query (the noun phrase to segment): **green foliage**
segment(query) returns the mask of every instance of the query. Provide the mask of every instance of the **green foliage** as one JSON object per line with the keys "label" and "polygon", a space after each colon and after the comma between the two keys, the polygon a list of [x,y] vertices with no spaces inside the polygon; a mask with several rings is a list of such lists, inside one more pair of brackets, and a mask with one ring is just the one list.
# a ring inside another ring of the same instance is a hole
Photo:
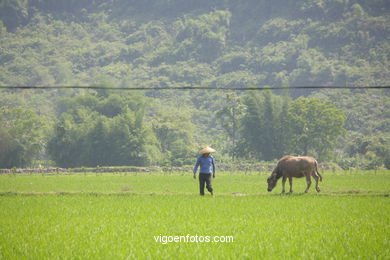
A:
{"label": "green foliage", "polygon": [[371,90],[367,92],[356,92],[335,90],[333,91],[323,91],[314,95],[319,98],[325,100],[332,100],[337,107],[345,112],[346,117],[345,126],[347,133],[344,139],[340,141],[337,148],[341,157],[343,157],[340,161],[344,168],[352,167],[357,168],[372,168],[373,166],[369,165],[371,159],[376,160],[381,166],[389,167],[389,152],[387,148],[389,143],[388,130],[390,126],[390,101],[387,90],[381,91],[377,91]]}
{"label": "green foliage", "polygon": [[351,158],[349,164],[347,162],[344,168],[353,167],[357,168],[376,169],[382,166],[389,168],[390,166],[390,137],[388,133],[370,136],[366,136],[360,133],[352,132],[347,138],[347,147],[346,151],[349,158]]}
{"label": "green foliage", "polygon": [[114,94],[106,97],[104,96],[82,95],[73,99],[69,98],[65,98],[60,107],[61,115],[53,136],[48,145],[48,151],[59,166],[66,167],[85,166],[108,165],[148,165],[158,163],[161,158],[158,147],[159,144],[151,129],[143,124],[145,100],[140,96],[119,96]]}
{"label": "green foliage", "polygon": [[250,153],[256,158],[266,160],[271,160],[285,154],[314,155],[322,160],[327,160],[332,159],[331,153],[336,145],[337,138],[345,134],[345,130],[344,125],[345,117],[343,112],[335,107],[331,102],[322,102],[318,99],[312,98],[300,98],[290,102],[274,95],[269,90],[265,90],[262,95],[247,95],[245,102],[247,109],[246,113],[242,120],[242,134],[243,138],[241,146],[242,151]]}
{"label": "green foliage", "polygon": [[[6,25],[9,29],[19,27],[14,33],[2,32],[1,44],[4,50],[0,56],[4,64],[0,71],[0,84],[37,84],[41,85],[58,84],[91,84],[97,75],[110,77],[112,81],[118,83],[125,77],[134,74],[136,79],[132,84],[141,85],[143,73],[148,73],[150,78],[159,78],[158,71],[150,75],[150,68],[164,64],[195,67],[204,63],[212,64],[215,69],[204,78],[204,82],[212,82],[215,76],[223,78],[219,85],[226,86],[228,77],[238,78],[231,84],[240,86],[240,81],[246,85],[279,85],[286,81],[291,85],[312,84],[331,85],[375,84],[389,80],[386,70],[389,64],[387,56],[379,54],[388,52],[388,19],[380,10],[385,4],[382,0],[371,4],[342,1],[331,2],[326,1],[279,3],[214,3],[223,9],[208,11],[209,2],[201,8],[180,15],[181,1],[170,1],[162,2],[150,1],[148,5],[155,6],[160,13],[145,9],[144,3],[137,1],[131,9],[123,1],[100,3],[80,1],[71,6],[61,0],[61,4],[50,1],[32,1],[3,1],[0,11],[11,15],[9,8],[19,13],[28,13],[28,23],[15,21]],[[274,16],[266,15],[269,19],[255,17],[270,9],[276,11]],[[156,17],[146,22],[140,18],[139,12]],[[171,77],[158,80],[159,84],[168,84],[176,81]],[[200,84],[189,77],[178,82],[186,84]],[[168,16],[163,12],[168,6],[177,7]],[[187,3],[187,9],[191,6],[202,7],[197,3]],[[224,78],[225,73],[235,73]],[[310,19],[302,19],[302,13]],[[254,34],[251,28],[257,28]],[[9,19],[2,15],[4,21]],[[113,13],[106,12],[109,8]]]}
{"label": "green foliage", "polygon": [[45,142],[45,133],[46,123],[36,114],[32,111],[18,107],[13,108],[5,107],[0,107],[0,168],[24,167],[28,166],[34,158],[38,157],[44,146]]}
{"label": "green foliage", "polygon": [[241,121],[241,136],[243,137],[240,143],[241,156],[246,156],[247,153],[257,159],[264,160],[271,160],[279,157],[284,153],[288,151],[284,150],[281,150],[283,146],[279,143],[283,140],[279,138],[282,127],[279,122],[279,118],[282,116],[280,109],[282,102],[281,98],[272,94],[271,90],[265,90],[260,94],[253,92],[249,93],[244,99],[244,103],[246,107],[246,112]]}
{"label": "green foliage", "polygon": [[[217,88],[310,85],[348,86],[389,84],[389,45],[390,25],[386,0],[365,1],[329,0],[303,1],[237,1],[175,0],[125,1],[5,0],[0,2],[0,85],[88,85],[132,87],[163,87],[204,86]],[[51,125],[59,117],[61,122],[53,128],[57,134],[59,125],[64,128],[80,124],[80,128],[69,128],[74,145],[78,145],[77,135],[92,138],[89,131],[97,136],[104,136],[105,142],[95,145],[107,147],[113,128],[118,127],[144,129],[133,138],[141,149],[137,151],[141,159],[135,161],[142,164],[165,163],[182,164],[192,160],[194,148],[206,144],[212,144],[221,152],[220,156],[226,159],[237,144],[243,154],[250,154],[251,158],[272,160],[286,153],[311,153],[327,160],[337,160],[330,155],[335,153],[345,161],[357,162],[359,156],[367,157],[387,165],[386,152],[379,152],[382,142],[372,141],[371,153],[351,153],[359,144],[351,137],[358,133],[370,138],[388,132],[389,123],[388,108],[389,94],[372,94],[354,91],[337,94],[326,94],[315,91],[291,91],[292,98],[314,95],[323,100],[330,99],[346,116],[345,124],[348,134],[336,141],[325,139],[323,144],[305,149],[306,134],[297,130],[295,139],[287,138],[289,125],[288,98],[260,94],[250,97],[237,93],[238,99],[247,104],[248,112],[239,122],[236,134],[231,134],[232,104],[226,104],[225,93],[204,91],[176,92],[147,91],[144,95],[150,98],[149,106],[125,108],[130,100],[124,100],[118,92],[99,91],[97,96],[85,95],[85,91],[62,91],[1,93],[0,104],[12,107],[17,106],[33,111]],[[160,134],[168,129],[172,132],[168,140],[161,140]],[[57,104],[61,96],[73,96],[75,101],[67,100]],[[169,111],[170,105],[180,110],[176,119],[173,111]],[[47,159],[43,151],[32,156]],[[121,122],[127,120],[125,115],[133,122],[129,126]],[[77,154],[78,149],[67,151]],[[6,131],[2,129],[2,135],[7,136]],[[128,133],[116,133],[119,137]],[[80,94],[87,100],[78,99]],[[260,122],[249,122],[254,118]],[[98,162],[90,160],[91,165]],[[122,153],[128,150],[123,147]]]}
{"label": "green foliage", "polygon": [[231,154],[233,161],[237,155],[236,156],[237,143],[239,128],[239,124],[244,112],[245,107],[241,102],[240,98],[234,93],[228,93],[226,96],[226,103],[222,106],[221,110],[217,111],[215,118],[225,131],[228,138],[228,142],[232,142],[224,145],[228,146],[227,151],[230,155]]}
{"label": "green foliage", "polygon": [[170,107],[161,105],[155,107],[153,113],[153,117],[151,122],[151,126],[160,144],[161,151],[164,155],[165,162],[162,162],[168,166],[177,165],[192,164],[195,148],[196,148],[193,136],[193,132],[195,131],[195,127],[191,121],[191,113],[180,108],[180,106],[176,107]]}
{"label": "green foliage", "polygon": [[343,112],[335,107],[331,102],[323,102],[315,98],[300,98],[291,102],[288,112],[289,114],[289,125],[291,141],[291,148],[292,153],[309,155],[315,152],[321,160],[329,159],[330,153],[333,150],[337,143],[337,138],[345,133],[344,123],[345,121],[345,116]]}
{"label": "green foliage", "polygon": [[0,16],[3,22],[10,30],[14,30],[19,24],[23,24],[27,21],[28,17],[28,0],[4,0],[0,2]]}

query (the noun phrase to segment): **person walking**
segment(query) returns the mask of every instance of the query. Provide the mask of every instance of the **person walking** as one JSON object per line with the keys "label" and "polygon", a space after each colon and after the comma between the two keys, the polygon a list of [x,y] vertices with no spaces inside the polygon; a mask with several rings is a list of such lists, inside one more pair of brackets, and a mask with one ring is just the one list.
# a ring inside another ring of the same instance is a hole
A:
{"label": "person walking", "polygon": [[211,182],[211,173],[213,174],[213,178],[215,178],[216,167],[215,166],[214,157],[209,154],[211,153],[217,151],[210,147],[205,147],[198,152],[202,155],[198,157],[193,172],[193,178],[196,179],[196,174],[199,166],[200,166],[199,175],[199,179],[200,195],[204,197],[204,188],[206,182],[206,187],[212,196],[213,194],[213,190]]}

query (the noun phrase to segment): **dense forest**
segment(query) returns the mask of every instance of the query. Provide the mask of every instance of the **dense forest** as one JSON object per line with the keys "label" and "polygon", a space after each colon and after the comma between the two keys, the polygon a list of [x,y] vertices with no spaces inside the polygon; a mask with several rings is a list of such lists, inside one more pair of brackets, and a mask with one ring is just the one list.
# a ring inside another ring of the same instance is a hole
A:
{"label": "dense forest", "polygon": [[[219,151],[215,157],[221,162],[244,161],[253,162],[274,160],[286,154],[315,156],[322,162],[334,162],[344,169],[390,167],[390,89],[353,89],[360,86],[390,85],[390,6],[387,0],[278,0],[272,1],[190,0],[0,0],[0,87],[27,86],[100,86],[112,88],[99,90],[81,89],[36,89],[20,90],[8,88],[0,88],[0,168],[24,167],[51,162],[61,167],[124,165],[175,165],[192,164],[198,149],[204,145],[210,145]],[[334,89],[317,89],[295,90],[293,86],[334,86]],[[212,89],[177,90],[174,87],[211,87]],[[118,90],[117,88],[151,88],[145,91]],[[223,88],[254,88],[248,91],[228,91]],[[271,91],[268,87],[281,87],[276,91]],[[345,85],[352,89],[338,89]]]}

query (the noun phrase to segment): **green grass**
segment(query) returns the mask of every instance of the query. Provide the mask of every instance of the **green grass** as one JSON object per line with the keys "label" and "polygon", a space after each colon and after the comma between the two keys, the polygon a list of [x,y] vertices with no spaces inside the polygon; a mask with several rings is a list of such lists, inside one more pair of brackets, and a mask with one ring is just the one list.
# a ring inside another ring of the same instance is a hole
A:
{"label": "green grass", "polygon": [[[246,175],[221,173],[213,183],[217,196],[199,197],[197,182],[188,175],[181,174],[164,176],[160,174],[122,176],[107,174],[100,176],[92,174],[63,175],[59,176],[24,175],[18,176],[0,175],[0,259],[81,259],[172,258],[214,258],[218,259],[235,258],[262,258],[357,259],[389,259],[390,255],[390,172],[367,173],[363,172],[353,174],[340,172],[334,173],[323,173],[322,194],[317,196],[313,186],[308,194],[301,194],[305,188],[304,179],[294,179],[294,195],[280,195],[281,183],[270,193],[266,192],[265,174]],[[233,243],[173,243],[163,244],[155,241],[154,236],[164,235],[179,236],[196,236],[234,236]]]}
{"label": "green grass", "polygon": [[[82,192],[111,193],[132,193],[143,194],[147,193],[162,194],[198,194],[197,186],[198,181],[193,179],[191,173],[181,173],[166,175],[155,173],[150,174],[134,173],[124,175],[105,173],[98,175],[90,173],[88,174],[52,175],[43,176],[38,174],[12,175],[13,174],[0,175],[0,193],[9,192],[63,192],[78,193]],[[320,186],[322,191],[321,194],[344,193],[388,193],[390,190],[390,172],[386,171],[382,171],[375,174],[372,172],[356,172],[352,174],[348,172],[326,172],[322,174],[324,179]],[[246,174],[238,172],[236,173],[222,173],[217,176],[213,183],[217,193],[225,195],[239,193],[251,195],[260,194],[266,194],[267,185],[266,180],[269,174],[261,173],[254,173]],[[293,179],[293,188],[296,193],[302,193],[306,187],[305,179]],[[273,193],[281,193],[281,181],[279,181]],[[316,193],[314,187],[314,179],[309,193]],[[286,190],[289,191],[289,185],[287,180],[286,186]]]}

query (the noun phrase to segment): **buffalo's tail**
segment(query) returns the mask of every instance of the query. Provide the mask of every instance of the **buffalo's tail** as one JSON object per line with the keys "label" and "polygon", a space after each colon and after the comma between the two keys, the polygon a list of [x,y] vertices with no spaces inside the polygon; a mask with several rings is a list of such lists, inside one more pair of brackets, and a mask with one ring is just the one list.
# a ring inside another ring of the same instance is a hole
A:
{"label": "buffalo's tail", "polygon": [[316,173],[317,173],[319,177],[321,182],[322,182],[322,177],[318,170],[318,164],[316,160],[315,163],[315,167]]}

